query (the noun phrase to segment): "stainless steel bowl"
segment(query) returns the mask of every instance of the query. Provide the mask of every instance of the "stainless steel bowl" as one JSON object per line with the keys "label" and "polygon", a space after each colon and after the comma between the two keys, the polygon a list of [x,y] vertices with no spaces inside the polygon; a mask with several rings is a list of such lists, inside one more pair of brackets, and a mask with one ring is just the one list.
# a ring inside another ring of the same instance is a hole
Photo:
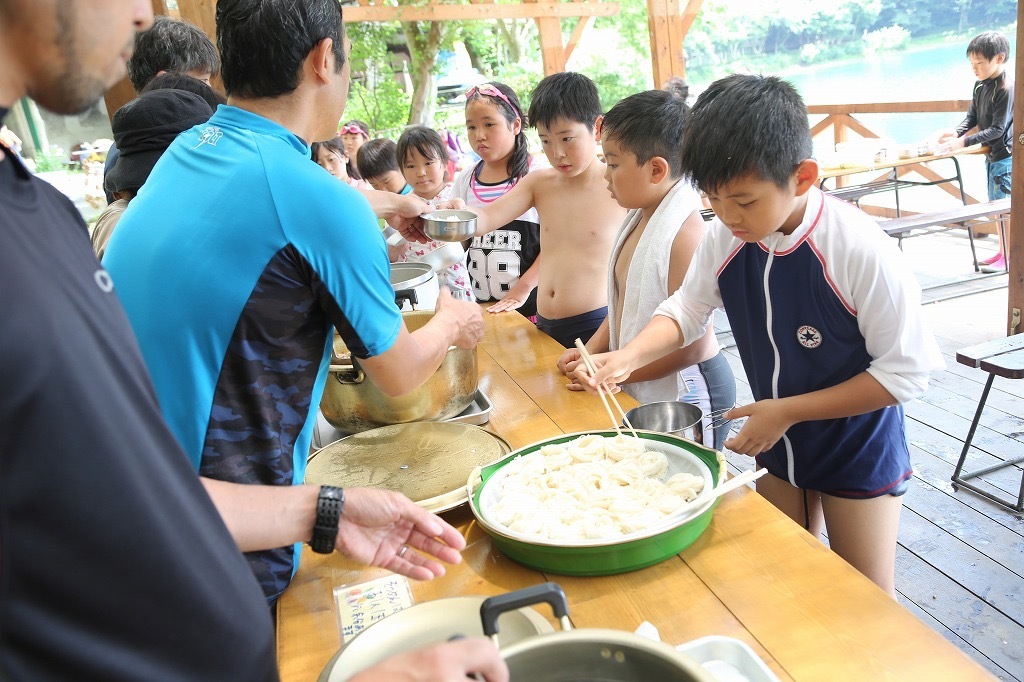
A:
{"label": "stainless steel bowl", "polygon": [[423,215],[424,225],[423,229],[425,234],[432,239],[449,242],[459,242],[473,237],[477,227],[477,215],[471,211],[465,210],[438,210]]}
{"label": "stainless steel bowl", "polygon": [[698,406],[681,401],[664,401],[645,404],[627,411],[625,416],[633,428],[663,433],[689,439],[703,445],[703,412]]}

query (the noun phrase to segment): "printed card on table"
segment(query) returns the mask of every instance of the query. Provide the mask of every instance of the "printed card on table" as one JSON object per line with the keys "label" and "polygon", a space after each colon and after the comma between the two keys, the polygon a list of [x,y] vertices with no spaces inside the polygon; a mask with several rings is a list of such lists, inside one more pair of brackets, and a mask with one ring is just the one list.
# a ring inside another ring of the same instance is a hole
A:
{"label": "printed card on table", "polygon": [[341,586],[334,589],[334,596],[337,608],[340,634],[343,646],[365,628],[413,604],[413,597],[408,579],[399,575],[389,575],[380,578],[360,583]]}

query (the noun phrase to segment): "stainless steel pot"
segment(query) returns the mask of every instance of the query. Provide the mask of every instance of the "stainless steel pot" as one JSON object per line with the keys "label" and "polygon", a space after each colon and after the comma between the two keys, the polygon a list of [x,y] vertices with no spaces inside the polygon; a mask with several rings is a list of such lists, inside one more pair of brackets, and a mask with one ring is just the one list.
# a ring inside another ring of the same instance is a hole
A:
{"label": "stainless steel pot", "polygon": [[633,428],[658,432],[689,439],[703,445],[704,413],[698,406],[682,401],[662,401],[641,405],[626,412],[625,416]]}
{"label": "stainless steel pot", "polygon": [[592,682],[634,682],[638,680],[671,680],[675,682],[714,682],[712,676],[693,660],[666,644],[647,639],[631,633],[608,629],[586,629],[572,630],[569,622],[567,601],[561,588],[555,582],[541,585],[485,600],[480,610],[484,633],[493,637],[497,635],[497,616],[506,611],[543,602],[549,603],[562,624],[563,631],[531,637],[502,649],[502,655],[509,668],[511,682],[576,682],[583,679]]}
{"label": "stainless steel pot", "polygon": [[[386,395],[370,382],[359,368],[357,361],[350,364],[332,363],[320,406],[325,419],[336,428],[349,433],[356,433],[391,424],[447,419],[460,413],[471,404],[479,382],[476,349],[467,350],[451,346],[440,366],[423,385],[406,395],[395,398]],[[403,318],[408,329],[412,332],[425,325],[433,316],[433,311],[403,312]],[[335,338],[335,355],[347,354],[347,350],[337,334]]]}
{"label": "stainless steel pot", "polygon": [[436,273],[432,265],[428,263],[411,262],[407,263],[391,263],[390,280],[395,291],[396,303],[402,311],[421,310],[434,310],[439,293],[439,285]]}

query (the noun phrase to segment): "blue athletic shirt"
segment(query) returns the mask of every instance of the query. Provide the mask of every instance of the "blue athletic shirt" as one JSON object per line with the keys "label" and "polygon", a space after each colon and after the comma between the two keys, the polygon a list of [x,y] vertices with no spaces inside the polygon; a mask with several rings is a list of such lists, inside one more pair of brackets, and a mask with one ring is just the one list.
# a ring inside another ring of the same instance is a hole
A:
{"label": "blue athletic shirt", "polygon": [[[123,215],[104,258],[149,367],[164,415],[201,476],[241,483],[281,485],[302,484],[318,405],[327,375],[333,324],[357,358],[376,356],[393,346],[402,321],[394,302],[385,245],[368,201],[357,191],[311,162],[309,145],[277,123],[235,107],[221,106],[209,121],[180,135],[158,162],[145,186]],[[269,599],[281,594],[296,566],[299,547],[249,554],[251,564]]]}

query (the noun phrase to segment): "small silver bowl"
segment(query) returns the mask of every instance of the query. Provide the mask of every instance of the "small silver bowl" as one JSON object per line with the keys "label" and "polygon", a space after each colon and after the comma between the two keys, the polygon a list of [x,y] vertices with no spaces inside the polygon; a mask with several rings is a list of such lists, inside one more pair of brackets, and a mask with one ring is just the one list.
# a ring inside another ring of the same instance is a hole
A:
{"label": "small silver bowl", "polygon": [[459,242],[473,237],[477,227],[477,214],[467,210],[437,210],[423,215],[424,225],[423,230],[428,237],[435,240],[450,242]]}
{"label": "small silver bowl", "polygon": [[689,439],[703,445],[703,424],[704,416],[703,412],[698,406],[682,401],[664,401],[644,404],[627,411],[625,415],[634,428],[644,430],[649,430]]}

